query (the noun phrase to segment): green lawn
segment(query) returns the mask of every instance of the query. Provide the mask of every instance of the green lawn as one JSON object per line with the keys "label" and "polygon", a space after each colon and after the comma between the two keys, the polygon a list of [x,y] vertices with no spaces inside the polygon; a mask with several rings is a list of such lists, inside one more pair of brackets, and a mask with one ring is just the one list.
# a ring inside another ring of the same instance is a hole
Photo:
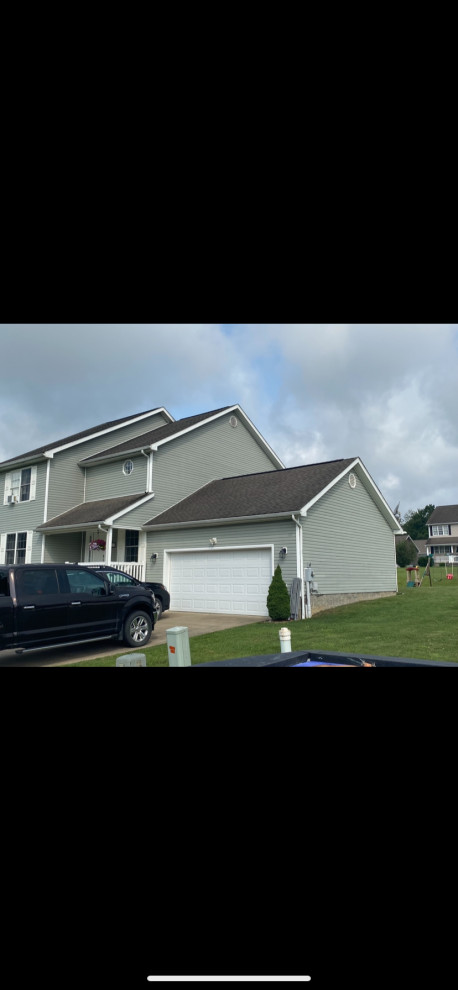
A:
{"label": "green lawn", "polygon": [[[190,638],[192,664],[215,660],[280,652],[278,632],[281,626],[286,625],[291,631],[292,651],[307,648],[314,650],[331,650],[448,661],[458,661],[457,623],[458,613],[458,565],[454,571],[453,581],[446,580],[446,568],[437,566],[432,569],[432,586],[424,579],[421,588],[406,588],[406,571],[398,569],[398,594],[393,597],[344,606],[317,615],[310,620],[280,623],[261,621],[248,626],[234,628]],[[148,666],[168,666],[167,648],[165,644],[138,650],[146,654]],[[116,657],[123,654],[122,648],[113,657],[75,663],[66,666],[85,667],[115,666]]]}

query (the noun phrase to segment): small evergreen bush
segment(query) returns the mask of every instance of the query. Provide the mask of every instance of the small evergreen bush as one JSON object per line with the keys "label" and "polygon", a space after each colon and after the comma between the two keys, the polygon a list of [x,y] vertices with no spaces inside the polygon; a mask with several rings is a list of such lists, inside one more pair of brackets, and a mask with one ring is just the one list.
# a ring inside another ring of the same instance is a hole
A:
{"label": "small evergreen bush", "polygon": [[270,618],[275,621],[289,620],[291,610],[290,605],[290,596],[285,582],[282,576],[280,565],[277,565],[269,589],[267,599],[267,607]]}
{"label": "small evergreen bush", "polygon": [[426,555],[422,555],[418,557],[418,566],[421,567],[426,567],[428,563],[428,556]]}

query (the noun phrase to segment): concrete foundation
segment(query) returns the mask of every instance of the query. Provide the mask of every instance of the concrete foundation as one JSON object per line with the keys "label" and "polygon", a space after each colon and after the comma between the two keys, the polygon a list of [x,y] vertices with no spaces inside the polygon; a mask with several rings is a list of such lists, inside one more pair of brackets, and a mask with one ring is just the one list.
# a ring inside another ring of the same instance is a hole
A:
{"label": "concrete foundation", "polygon": [[332,609],[341,606],[363,601],[395,596],[397,591],[382,591],[380,592],[342,593],[336,594],[321,595],[311,594],[311,602],[312,616],[322,611]]}

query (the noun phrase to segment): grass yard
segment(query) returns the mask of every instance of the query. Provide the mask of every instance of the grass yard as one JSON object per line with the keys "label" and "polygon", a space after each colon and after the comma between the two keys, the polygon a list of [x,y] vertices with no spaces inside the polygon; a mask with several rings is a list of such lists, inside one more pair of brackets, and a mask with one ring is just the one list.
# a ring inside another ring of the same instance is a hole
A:
{"label": "grass yard", "polygon": [[[450,582],[446,578],[446,568],[437,566],[432,569],[432,586],[424,579],[421,588],[406,588],[406,570],[398,569],[398,594],[393,597],[344,606],[317,615],[310,620],[280,623],[262,621],[248,626],[236,628],[190,638],[191,662],[197,664],[207,661],[280,652],[278,629],[285,624],[291,631],[292,649],[333,650],[446,661],[458,661],[458,565],[454,571],[454,578]],[[168,666],[167,649],[166,644],[138,650],[147,655],[147,666]],[[112,657],[66,665],[78,667],[94,667],[115,666],[116,657],[124,653],[121,648]]]}

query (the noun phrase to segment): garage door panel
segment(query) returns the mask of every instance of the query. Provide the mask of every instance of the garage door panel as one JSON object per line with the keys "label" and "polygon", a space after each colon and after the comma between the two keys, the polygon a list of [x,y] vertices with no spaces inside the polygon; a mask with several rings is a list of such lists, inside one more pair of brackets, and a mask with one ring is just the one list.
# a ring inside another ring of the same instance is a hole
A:
{"label": "garage door panel", "polygon": [[171,553],[170,582],[171,609],[189,611],[202,611],[267,616],[266,600],[271,578],[271,553],[270,549],[260,550],[251,550],[246,550],[176,553]]}

